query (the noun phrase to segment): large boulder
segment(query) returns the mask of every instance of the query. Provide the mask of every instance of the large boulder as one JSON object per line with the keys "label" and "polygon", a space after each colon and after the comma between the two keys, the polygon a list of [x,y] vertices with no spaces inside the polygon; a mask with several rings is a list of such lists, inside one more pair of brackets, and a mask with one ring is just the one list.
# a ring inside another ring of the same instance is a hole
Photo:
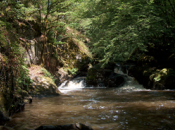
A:
{"label": "large boulder", "polygon": [[114,68],[115,66],[110,68],[106,68],[102,69],[99,64],[98,64],[94,66],[90,68],[89,68],[86,79],[88,85],[95,85],[93,86],[101,85],[99,86],[104,85],[108,87],[118,87],[122,85],[123,83],[124,85],[126,75],[124,74],[118,73],[121,71],[117,71],[116,73],[116,68]]}
{"label": "large boulder", "polygon": [[125,82],[125,78],[126,80],[127,76],[115,73],[112,73],[109,77],[106,82],[107,86],[112,87],[118,87],[124,84]]}
{"label": "large boulder", "polygon": [[33,81],[33,90],[31,92],[32,95],[59,95],[60,93],[56,85],[53,80],[54,80],[50,73],[44,68],[40,66],[34,65],[32,65],[29,69],[29,76]]}
{"label": "large boulder", "polygon": [[81,123],[76,123],[74,124],[64,125],[50,126],[41,126],[34,130],[94,130],[92,128]]}

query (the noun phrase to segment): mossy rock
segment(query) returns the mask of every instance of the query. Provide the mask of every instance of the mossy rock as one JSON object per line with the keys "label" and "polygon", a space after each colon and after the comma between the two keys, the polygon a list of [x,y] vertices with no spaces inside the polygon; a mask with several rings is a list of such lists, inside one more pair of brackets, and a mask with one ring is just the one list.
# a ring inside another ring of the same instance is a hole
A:
{"label": "mossy rock", "polygon": [[139,82],[141,84],[145,87],[149,89],[161,90],[164,89],[174,89],[174,88],[175,80],[174,82],[175,76],[175,70],[170,68],[166,68],[158,69],[155,67],[146,66],[144,67],[135,66],[132,71],[132,72],[134,76]]}
{"label": "mossy rock", "polygon": [[29,95],[28,91],[24,90],[19,87],[18,88],[16,92],[15,91],[15,96],[18,97],[28,97]]}
{"label": "mossy rock", "polygon": [[97,77],[98,70],[95,68],[90,68],[88,71],[87,75],[86,80],[89,85],[97,85],[97,79],[98,75]]}
{"label": "mossy rock", "polygon": [[37,82],[34,81],[34,85],[35,87],[33,91],[33,94],[36,95],[59,95],[60,93],[56,85],[51,78],[43,76],[38,76],[39,81]]}
{"label": "mossy rock", "polygon": [[100,70],[103,70],[99,67],[102,65],[98,64],[95,64],[97,65],[93,66],[90,64],[89,63],[89,68],[87,74],[86,80],[89,85],[97,85],[98,84],[98,80],[104,77],[104,75],[102,71]]}

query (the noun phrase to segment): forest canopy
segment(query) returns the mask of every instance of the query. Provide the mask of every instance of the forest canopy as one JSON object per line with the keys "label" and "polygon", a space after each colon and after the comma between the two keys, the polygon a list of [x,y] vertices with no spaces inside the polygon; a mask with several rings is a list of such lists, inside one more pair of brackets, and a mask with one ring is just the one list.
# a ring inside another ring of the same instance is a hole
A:
{"label": "forest canopy", "polygon": [[175,0],[132,0],[134,1],[126,0],[84,0],[76,4],[75,10],[72,14],[71,18],[80,24],[73,24],[80,29],[84,29],[85,33],[91,40],[90,47],[95,57],[104,65],[110,62],[124,61],[131,60],[136,60],[145,52],[149,51],[150,48],[165,48],[169,49],[170,53],[174,53],[174,39],[175,31],[174,33],[175,23],[174,24],[175,16]]}

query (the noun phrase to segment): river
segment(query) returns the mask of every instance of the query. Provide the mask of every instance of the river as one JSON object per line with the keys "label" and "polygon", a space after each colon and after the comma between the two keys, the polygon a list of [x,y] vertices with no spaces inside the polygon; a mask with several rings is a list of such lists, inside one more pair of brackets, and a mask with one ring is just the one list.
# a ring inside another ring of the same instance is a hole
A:
{"label": "river", "polygon": [[[24,111],[16,114],[12,116],[12,120],[6,125],[12,127],[16,130],[34,129],[42,125],[58,125],[75,123],[79,122],[91,126],[95,130],[171,130],[175,129],[175,91],[161,91],[145,90],[142,86],[137,84],[134,80],[130,81],[126,84],[119,88],[115,88],[95,87],[85,88],[82,81],[75,82],[69,83],[68,87],[61,87],[60,91],[64,94],[60,96],[54,97],[35,98],[32,104],[27,104]],[[75,85],[77,87],[75,90]]]}

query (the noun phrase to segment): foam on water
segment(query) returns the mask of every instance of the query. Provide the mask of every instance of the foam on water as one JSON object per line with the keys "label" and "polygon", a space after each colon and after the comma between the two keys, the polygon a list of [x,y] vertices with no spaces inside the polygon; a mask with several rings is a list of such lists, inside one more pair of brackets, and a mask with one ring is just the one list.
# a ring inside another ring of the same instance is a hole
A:
{"label": "foam on water", "polygon": [[[98,84],[98,86],[87,86],[86,82],[85,81],[85,77],[80,77],[69,81],[67,80],[61,84],[58,88],[61,93],[66,93],[70,91],[80,90],[86,87],[91,88],[105,88],[107,87],[103,85],[105,84]],[[114,69],[114,73],[116,73],[124,77],[125,81],[125,82],[122,86],[118,87],[116,87],[116,91],[117,90],[122,91],[144,91],[142,90],[146,91],[150,91],[146,89],[136,81],[134,77],[128,76],[128,74],[125,74],[122,70],[120,65],[117,65],[118,67]],[[109,86],[111,87],[115,87],[116,86]]]}
{"label": "foam on water", "polygon": [[[61,84],[58,88],[61,93],[66,93],[72,91],[78,90],[82,90],[84,88],[107,88],[104,86],[99,85],[94,87],[95,86],[90,86],[86,87],[88,86],[87,85],[84,78],[77,78],[79,79],[74,79],[70,81],[67,80]],[[146,89],[141,85],[132,77],[128,76],[125,80],[126,82],[121,86],[120,87],[116,87],[116,90],[123,91],[129,91],[127,92],[134,91],[148,91],[150,90]]]}
{"label": "foam on water", "polygon": [[69,81],[67,80],[63,82],[59,87],[58,85],[58,90],[62,93],[66,93],[70,91],[81,90],[84,88],[89,88],[87,89],[96,88],[105,88],[107,87],[103,85],[105,84],[98,84],[98,85],[94,87],[95,86],[90,86],[86,84],[85,77],[78,77],[80,78],[76,78],[74,79]]}
{"label": "foam on water", "polygon": [[147,90],[142,86],[144,85],[140,85],[137,80],[136,81],[134,77],[126,76],[128,77],[124,80],[126,80],[125,84],[120,87],[117,88],[120,90],[133,91],[138,91]]}
{"label": "foam on water", "polygon": [[58,88],[61,93],[67,93],[69,91],[78,90],[84,88],[85,88],[86,84],[83,77],[81,78],[77,78],[70,81],[67,80],[62,83]]}

